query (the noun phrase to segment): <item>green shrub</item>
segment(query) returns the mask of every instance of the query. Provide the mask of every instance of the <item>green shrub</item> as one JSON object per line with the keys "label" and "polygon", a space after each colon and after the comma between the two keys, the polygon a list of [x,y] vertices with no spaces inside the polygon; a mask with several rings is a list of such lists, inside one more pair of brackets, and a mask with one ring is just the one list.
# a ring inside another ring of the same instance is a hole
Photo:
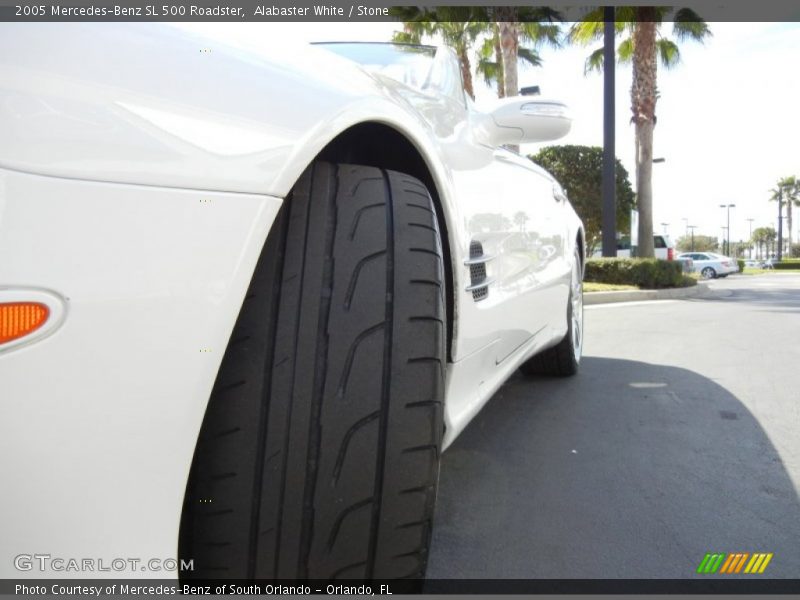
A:
{"label": "green shrub", "polygon": [[682,287],[686,285],[680,262],[655,259],[617,258],[589,259],[586,264],[585,280],[591,282],[624,285],[633,285],[647,289]]}
{"label": "green shrub", "polygon": [[783,261],[773,264],[774,269],[783,270],[800,270],[800,261],[795,260],[789,261]]}
{"label": "green shrub", "polygon": [[744,271],[745,267],[745,261],[742,259],[737,259],[738,268],[740,273]]}

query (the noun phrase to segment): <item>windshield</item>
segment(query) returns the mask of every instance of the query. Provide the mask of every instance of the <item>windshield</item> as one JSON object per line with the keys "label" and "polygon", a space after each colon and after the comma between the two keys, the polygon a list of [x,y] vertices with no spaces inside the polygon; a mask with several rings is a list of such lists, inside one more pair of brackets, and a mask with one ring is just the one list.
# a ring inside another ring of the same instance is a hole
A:
{"label": "windshield", "polygon": [[369,70],[383,74],[412,87],[421,90],[425,87],[429,77],[436,53],[436,47],[430,46],[384,43],[330,42],[315,44],[360,64]]}
{"label": "windshield", "polygon": [[450,51],[432,46],[394,43],[361,42],[323,42],[315,44],[360,64],[370,71],[382,74],[422,92],[439,94],[449,97],[465,107],[463,88],[458,61]]}

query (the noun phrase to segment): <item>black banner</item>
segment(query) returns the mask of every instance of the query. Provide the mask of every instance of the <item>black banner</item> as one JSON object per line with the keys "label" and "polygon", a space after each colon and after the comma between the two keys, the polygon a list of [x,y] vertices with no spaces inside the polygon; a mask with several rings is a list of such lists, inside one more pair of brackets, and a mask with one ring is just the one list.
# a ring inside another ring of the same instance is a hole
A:
{"label": "black banner", "polygon": [[608,594],[619,595],[642,594],[800,594],[800,579],[763,579],[756,576],[710,576],[692,579],[490,579],[431,580],[341,581],[184,580],[164,579],[156,580],[116,579],[40,579],[0,580],[0,595],[36,596],[124,597],[198,595],[240,595],[263,596],[288,595],[354,595],[358,596],[418,594],[453,595],[526,595]]}
{"label": "black banner", "polygon": [[[139,22],[367,22],[400,20],[391,9],[411,6],[385,0],[375,0],[363,4],[340,0],[313,2],[309,0],[282,1],[234,0],[111,0],[0,0],[0,21],[11,22],[112,22],[116,21]],[[679,5],[694,9],[707,22],[729,21],[752,22],[800,21],[800,2],[755,2],[743,0],[731,0],[721,3],[692,0]],[[598,6],[558,0],[545,3],[533,3],[522,0],[507,0],[503,3],[512,6],[546,6],[556,9],[564,21],[579,21]],[[460,6],[464,15],[463,20],[486,20],[486,11],[469,11],[470,7],[485,7],[487,3],[474,0],[415,0],[413,6],[432,8],[446,6],[452,9]],[[604,5],[625,6],[649,5],[647,2],[630,2],[608,1]]]}

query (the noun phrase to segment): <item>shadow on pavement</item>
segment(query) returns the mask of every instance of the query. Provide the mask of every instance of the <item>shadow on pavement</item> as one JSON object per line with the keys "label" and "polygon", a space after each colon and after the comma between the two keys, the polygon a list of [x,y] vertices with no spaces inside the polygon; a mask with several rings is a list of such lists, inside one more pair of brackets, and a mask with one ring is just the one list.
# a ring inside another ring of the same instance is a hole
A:
{"label": "shadow on pavement", "polygon": [[517,374],[501,389],[443,457],[429,578],[694,578],[696,569],[706,552],[774,552],[774,557],[764,577],[797,577],[800,572],[800,505],[796,489],[780,458],[761,426],[738,399],[713,381],[686,369],[589,356],[584,358],[579,376],[571,379],[527,379]]}

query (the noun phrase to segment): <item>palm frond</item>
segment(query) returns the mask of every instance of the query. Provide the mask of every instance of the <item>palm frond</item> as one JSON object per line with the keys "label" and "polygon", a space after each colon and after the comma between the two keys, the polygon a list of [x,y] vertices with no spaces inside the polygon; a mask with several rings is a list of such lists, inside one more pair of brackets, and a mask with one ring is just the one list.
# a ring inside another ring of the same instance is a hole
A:
{"label": "palm frond", "polygon": [[633,6],[621,6],[615,8],[615,20],[617,28],[617,32],[619,33],[625,30],[631,30],[633,25],[637,22],[638,16],[637,7]]}
{"label": "palm frond", "polygon": [[534,67],[541,66],[542,62],[541,57],[536,50],[532,48],[524,47],[520,46],[517,53],[518,59],[529,65]]}
{"label": "palm frond", "polygon": [[680,50],[676,43],[667,39],[660,39],[656,41],[657,51],[662,65],[666,68],[670,68],[680,63]]}
{"label": "palm frond", "polygon": [[393,32],[392,37],[392,41],[397,43],[408,44],[417,44],[421,43],[422,36],[422,32],[418,30],[414,31],[405,30],[407,31],[397,31]]}
{"label": "palm frond", "polygon": [[502,64],[498,63],[496,56],[496,45],[498,42],[498,33],[496,24],[490,23],[489,35],[483,39],[483,43],[476,53],[476,68],[477,72],[488,86],[495,84],[502,75]]}
{"label": "palm frond", "polygon": [[591,53],[585,62],[584,70],[584,74],[588,74],[592,72],[602,72],[604,65],[604,48],[600,47]]}
{"label": "palm frond", "polygon": [[[603,34],[603,25],[602,14],[599,20],[589,20],[590,14],[584,20],[573,24],[566,35],[567,41],[573,44],[587,45],[602,38]],[[601,13],[603,9],[599,9]]]}
{"label": "palm frond", "polygon": [[622,64],[627,64],[631,62],[633,57],[634,51],[633,39],[630,37],[622,41],[619,45],[617,51],[617,55],[618,61]]}
{"label": "palm frond", "polygon": [[531,43],[536,47],[544,44],[554,48],[559,48],[561,45],[561,27],[557,24],[545,24],[537,22],[519,22],[519,33],[520,41]]}
{"label": "palm frond", "polygon": [[478,49],[477,54],[479,60],[483,58],[488,59],[493,58],[495,53],[496,34],[491,36],[484,38],[483,42],[480,48]]}
{"label": "palm frond", "polygon": [[707,23],[693,10],[689,8],[681,8],[676,13],[674,17],[673,34],[677,37],[679,41],[690,40],[703,43],[705,39],[713,35],[709,28]]}
{"label": "palm frond", "polygon": [[479,60],[476,65],[477,73],[480,75],[487,86],[491,86],[496,81],[501,69],[497,62],[488,59],[484,60]]}

